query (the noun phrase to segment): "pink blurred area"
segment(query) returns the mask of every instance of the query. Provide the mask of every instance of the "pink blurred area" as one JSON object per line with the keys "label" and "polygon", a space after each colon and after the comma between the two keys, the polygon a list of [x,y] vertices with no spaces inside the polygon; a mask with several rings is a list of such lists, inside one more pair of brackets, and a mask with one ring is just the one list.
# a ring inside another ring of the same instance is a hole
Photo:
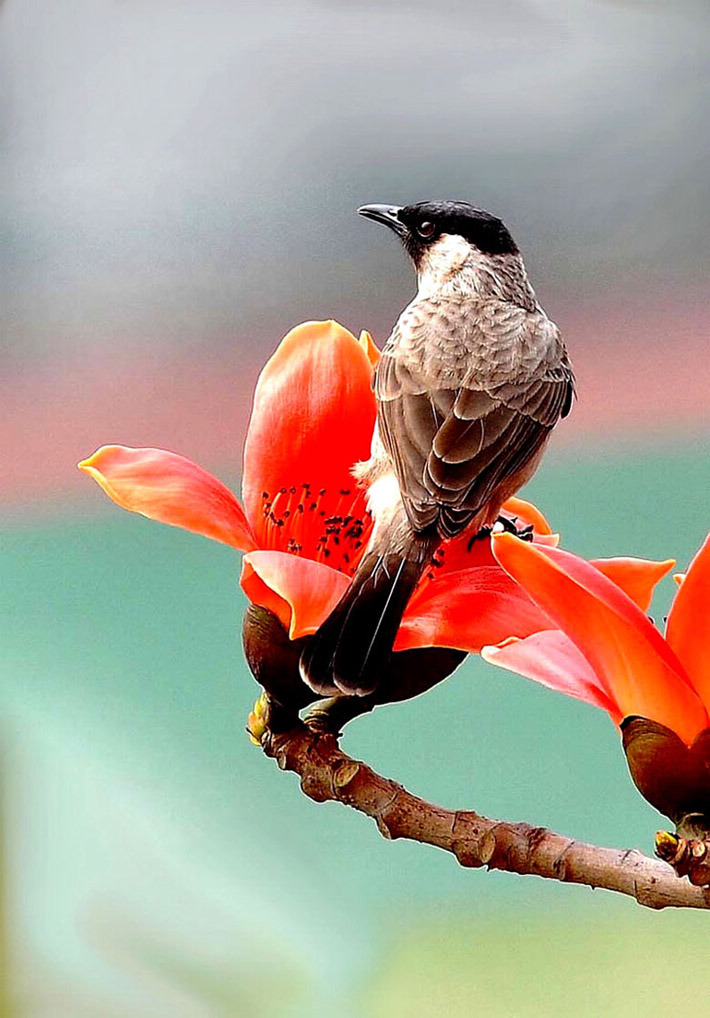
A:
{"label": "pink blurred area", "polygon": [[[1,477],[0,498],[5,505],[26,504],[59,496],[87,497],[94,494],[74,464],[105,443],[158,446],[180,452],[210,467],[228,472],[227,482],[237,478],[253,387],[261,365],[254,348],[268,356],[280,337],[251,337],[247,355],[242,344],[179,353],[173,349],[97,352],[53,365],[25,365],[2,377]],[[662,439],[675,440],[709,431],[708,370],[710,327],[700,299],[654,296],[606,303],[599,297],[583,306],[557,308],[554,315],[567,339],[577,374],[579,399],[570,418],[557,430],[555,446],[612,451],[621,442],[649,444]],[[387,326],[376,332],[380,345]],[[356,330],[368,322],[347,323]]]}
{"label": "pink blurred area", "polygon": [[0,271],[0,504],[10,508],[79,499],[90,509],[101,501],[74,464],[104,442],[162,446],[185,453],[236,482],[252,390],[260,368],[286,329],[302,319],[334,316],[354,331],[369,327],[380,344],[414,289],[411,269],[392,237],[353,215],[362,203],[461,197],[503,217],[519,244],[541,301],[563,330],[578,374],[580,401],[555,436],[554,449],[590,450],[708,432],[706,286],[710,229],[707,167],[709,90],[696,85],[708,76],[708,6],[693,1],[657,3],[537,4],[516,0],[476,5],[383,4],[363,7],[295,0],[274,13],[264,4],[70,2],[5,4],[0,42],[0,210],[4,224]]}

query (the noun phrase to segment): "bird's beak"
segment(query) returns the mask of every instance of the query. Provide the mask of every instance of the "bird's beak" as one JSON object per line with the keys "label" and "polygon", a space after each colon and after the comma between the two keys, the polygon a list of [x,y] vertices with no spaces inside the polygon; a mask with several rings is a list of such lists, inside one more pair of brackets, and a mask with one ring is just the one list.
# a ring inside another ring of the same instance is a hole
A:
{"label": "bird's beak", "polygon": [[385,225],[394,231],[398,236],[402,237],[408,232],[406,226],[399,220],[399,213],[402,207],[380,204],[371,204],[369,205],[364,205],[357,209],[358,214],[366,218]]}

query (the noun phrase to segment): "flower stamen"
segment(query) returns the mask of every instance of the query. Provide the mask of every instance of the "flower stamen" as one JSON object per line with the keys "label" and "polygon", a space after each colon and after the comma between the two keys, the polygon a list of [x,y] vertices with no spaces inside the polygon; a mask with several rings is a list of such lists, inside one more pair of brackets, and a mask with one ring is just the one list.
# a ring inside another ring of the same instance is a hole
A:
{"label": "flower stamen", "polygon": [[262,510],[264,521],[264,547],[269,550],[284,550],[289,553],[323,562],[349,575],[353,573],[372,528],[372,518],[369,510],[364,509],[364,495],[359,489],[341,488],[335,495],[325,486],[314,493],[310,483],[304,481],[300,486],[282,487],[273,496],[267,491],[262,491]]}

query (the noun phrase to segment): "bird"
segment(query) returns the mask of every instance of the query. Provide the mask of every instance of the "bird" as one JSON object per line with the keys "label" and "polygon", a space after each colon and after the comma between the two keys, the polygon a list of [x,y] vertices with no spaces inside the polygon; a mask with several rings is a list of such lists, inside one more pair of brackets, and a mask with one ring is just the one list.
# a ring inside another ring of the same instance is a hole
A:
{"label": "bird", "polygon": [[407,206],[372,204],[360,206],[358,214],[395,232],[415,267],[418,285],[415,297],[400,314],[383,349],[373,379],[378,414],[369,459],[352,470],[359,484],[367,487],[368,507],[374,522],[371,538],[347,590],[300,654],[300,674],[305,683],[318,694],[365,697],[388,684],[388,666],[403,613],[424,571],[429,567],[442,542],[462,534],[488,533],[499,519],[502,506],[536,471],[555,424],[569,413],[575,396],[575,376],[560,332],[539,304],[517,245],[501,219],[465,201],[421,201]]}

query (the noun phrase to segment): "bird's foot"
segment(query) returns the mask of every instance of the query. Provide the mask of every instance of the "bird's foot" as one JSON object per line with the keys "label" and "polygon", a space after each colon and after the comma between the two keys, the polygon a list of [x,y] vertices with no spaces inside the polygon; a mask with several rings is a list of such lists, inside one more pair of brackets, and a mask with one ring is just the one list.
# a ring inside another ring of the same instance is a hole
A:
{"label": "bird's foot", "polygon": [[499,532],[501,531],[513,534],[522,540],[530,542],[533,542],[534,529],[532,524],[521,526],[518,525],[518,517],[509,518],[501,514],[496,521],[494,528]]}
{"label": "bird's foot", "polygon": [[474,534],[470,538],[467,545],[467,550],[470,552],[474,544],[479,541],[489,539],[493,532],[504,532],[513,534],[522,540],[532,542],[534,529],[532,524],[518,526],[518,517],[511,518],[501,515],[497,519],[493,526],[483,526]]}
{"label": "bird's foot", "polygon": [[303,717],[303,721],[308,730],[316,734],[328,734],[338,737],[345,724],[357,717],[372,710],[374,704],[371,697],[364,697],[340,695],[321,700],[309,707]]}
{"label": "bird's foot", "polygon": [[492,526],[484,526],[471,536],[466,547],[469,553],[472,549],[473,545],[479,541],[490,539],[492,532]]}

